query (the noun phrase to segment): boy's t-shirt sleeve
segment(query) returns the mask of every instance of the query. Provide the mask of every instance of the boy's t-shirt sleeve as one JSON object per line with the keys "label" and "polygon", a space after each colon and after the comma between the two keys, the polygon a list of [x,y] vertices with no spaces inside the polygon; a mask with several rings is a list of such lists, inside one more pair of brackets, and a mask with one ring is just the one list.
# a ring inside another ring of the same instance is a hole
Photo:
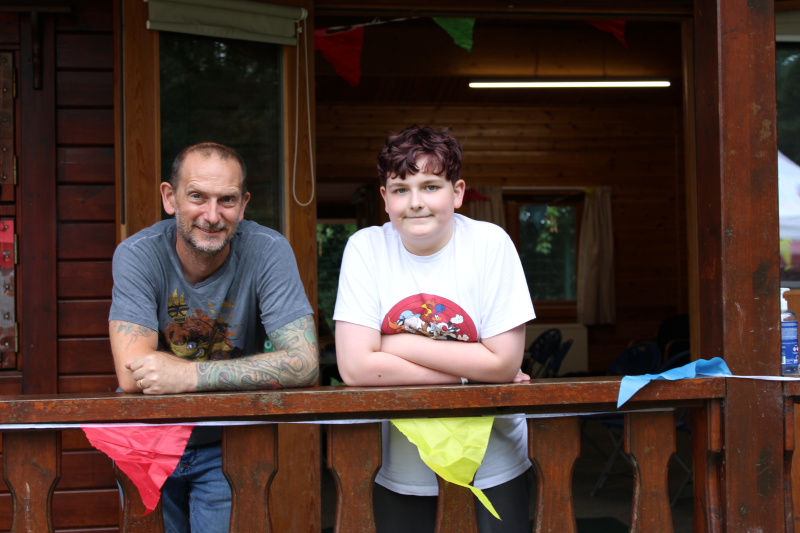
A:
{"label": "boy's t-shirt sleeve", "polygon": [[338,321],[343,321],[372,328],[380,331],[382,322],[377,275],[377,268],[375,263],[374,254],[366,235],[358,233],[349,239],[344,252],[340,273],[338,290],[333,320]]}
{"label": "boy's t-shirt sleeve", "polygon": [[483,321],[481,335],[483,339],[501,334],[533,319],[535,315],[526,279],[517,250],[508,236],[503,232],[501,239],[491,239],[497,244],[485,254],[484,282],[481,301]]}
{"label": "boy's t-shirt sleeve", "polygon": [[154,331],[159,332],[158,311],[158,284],[151,259],[147,257],[140,257],[133,248],[123,243],[115,251],[112,264],[113,283],[112,296],[112,303],[109,315],[109,321],[116,320],[128,322],[149,328]]}
{"label": "boy's t-shirt sleeve", "polygon": [[260,266],[261,270],[258,282],[259,306],[261,314],[261,321],[267,334],[271,333],[289,323],[302,317],[313,313],[300,278],[294,253],[290,245],[283,237],[275,239],[271,246],[266,247],[261,256]]}

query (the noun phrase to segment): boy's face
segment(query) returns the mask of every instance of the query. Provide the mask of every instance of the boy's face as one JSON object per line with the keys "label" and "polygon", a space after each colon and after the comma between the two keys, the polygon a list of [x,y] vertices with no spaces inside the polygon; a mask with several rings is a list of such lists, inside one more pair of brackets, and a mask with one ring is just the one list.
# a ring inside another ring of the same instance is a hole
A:
{"label": "boy's face", "polygon": [[395,229],[399,232],[405,248],[412,254],[423,256],[434,254],[443,248],[449,241],[452,235],[454,210],[461,207],[466,183],[462,179],[452,183],[443,176],[432,175],[422,159],[417,161],[417,167],[423,169],[416,174],[407,175],[405,179],[394,177],[387,179],[386,186],[381,188],[381,193],[385,201],[386,210]]}

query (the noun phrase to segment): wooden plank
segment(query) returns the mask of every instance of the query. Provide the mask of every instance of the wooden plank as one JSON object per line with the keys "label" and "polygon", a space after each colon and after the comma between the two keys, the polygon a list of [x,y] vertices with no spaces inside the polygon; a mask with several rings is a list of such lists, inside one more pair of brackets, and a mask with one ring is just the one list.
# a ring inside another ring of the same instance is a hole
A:
{"label": "wooden plank", "polygon": [[59,376],[58,381],[59,393],[84,393],[113,392],[117,390],[118,386],[118,382],[115,373],[108,375],[77,375]]}
{"label": "wooden plank", "polygon": [[[757,3],[735,0],[720,4],[712,0],[695,1],[695,64],[697,123],[698,183],[698,220],[699,234],[701,358],[723,356],[734,375],[779,375],[780,360],[776,355],[779,344],[779,265],[774,259],[778,253],[778,198],[774,48],[774,3]],[[784,491],[782,446],[783,420],[782,387],[776,383],[736,380],[729,383],[724,415],[724,473],[724,527],[729,531],[779,531],[785,527]],[[747,446],[731,445],[747,441]]]}
{"label": "wooden plank", "polygon": [[115,189],[113,185],[59,185],[57,189],[57,205],[59,221],[75,222],[80,221],[108,221],[113,222],[115,218]]}
{"label": "wooden plank", "polygon": [[475,504],[475,498],[469,489],[445,481],[437,475],[437,479],[439,487],[439,494],[437,504],[437,509],[435,533],[478,533]]}
{"label": "wooden plank", "polygon": [[43,77],[41,90],[33,90],[32,53],[31,33],[29,17],[23,15],[21,29],[21,52],[19,91],[21,115],[25,117],[25,128],[21,129],[19,164],[26,176],[19,182],[19,240],[26,245],[20,248],[20,263],[24,268],[19,269],[18,291],[25,296],[21,300],[19,322],[29,326],[20,328],[20,347],[22,366],[25,370],[23,377],[23,393],[52,393],[57,390],[56,375],[56,203],[55,187],[56,175],[55,150],[56,133],[54,32],[52,17],[42,17],[43,49]]}
{"label": "wooden plank", "polygon": [[61,147],[57,149],[58,179],[59,184],[67,183],[74,184],[88,184],[97,183],[114,184],[114,149],[110,147]]}
{"label": "wooden plank", "polygon": [[369,424],[328,425],[328,467],[333,475],[337,490],[337,501],[334,532],[341,533],[356,531],[367,533],[375,533],[376,530],[372,500],[374,479],[381,465],[382,458],[381,445],[381,425],[377,423]]}
{"label": "wooden plank", "polygon": [[630,457],[634,475],[634,493],[632,513],[631,533],[655,531],[667,533],[673,531],[668,485],[669,461],[676,451],[675,411],[651,413],[630,413],[625,415],[624,451]]}
{"label": "wooden plank", "polygon": [[[403,418],[449,416],[475,416],[488,413],[559,413],[578,408],[590,411],[606,410],[617,401],[620,377],[597,378],[559,378],[533,381],[529,384],[507,384],[429,387],[425,386],[368,388],[321,387],[283,390],[153,396],[137,394],[97,394],[41,396],[29,399],[24,396],[0,397],[0,423],[62,423],[111,420],[126,421],[202,419],[236,420],[244,417],[280,421],[364,418]],[[724,378],[698,378],[673,382],[660,380],[652,382],[634,395],[627,405],[632,409],[644,409],[656,403],[662,408],[684,405],[699,406],[707,399],[726,397],[726,383]]]}
{"label": "wooden plank", "polygon": [[16,152],[15,147],[15,115],[16,105],[14,97],[15,69],[13,52],[0,53],[0,84],[1,88],[0,96],[0,201],[11,202],[15,199],[16,170],[15,163]]}
{"label": "wooden plank", "polygon": [[57,64],[57,69],[112,69],[114,58],[112,53],[113,45],[111,34],[67,33],[61,33],[56,36],[56,46],[58,47]]}
{"label": "wooden plank", "polygon": [[114,138],[114,115],[112,109],[58,109],[57,114],[57,127],[58,135],[57,140],[60,145],[112,145]]}
{"label": "wooden plank", "polygon": [[792,479],[794,475],[793,458],[795,447],[795,433],[796,423],[794,413],[794,398],[785,396],[784,401],[784,486],[786,513],[785,516],[785,533],[795,533],[795,520],[794,503],[792,487]]}
{"label": "wooden plank", "polygon": [[94,450],[93,446],[90,444],[83,431],[79,429],[65,429],[61,431],[62,437],[62,450]]}
{"label": "wooden plank", "polygon": [[267,498],[272,481],[278,468],[278,425],[254,425],[252,426],[230,426],[224,428],[222,446],[223,472],[231,487],[232,501],[230,531],[245,533],[255,531],[271,533],[270,506]]}
{"label": "wooden plank", "polygon": [[87,261],[77,262],[59,261],[57,269],[58,291],[58,299],[77,298],[110,298],[113,286],[112,265],[110,261]]}
{"label": "wooden plank", "polygon": [[113,107],[113,71],[59,71],[57,75],[57,105],[61,107],[65,106],[78,107]]}
{"label": "wooden plank", "polygon": [[71,9],[69,13],[62,13],[57,15],[56,20],[56,30],[60,32],[78,31],[83,32],[97,31],[98,32],[111,32],[114,25],[114,20],[112,16],[112,6],[104,0],[79,0],[70,4]]}
{"label": "wooden plank", "polygon": [[58,371],[60,375],[71,374],[111,374],[115,372],[109,340],[106,336],[102,338],[84,338],[58,339]]}
{"label": "wooden plank", "polygon": [[47,431],[19,431],[5,433],[3,437],[4,477],[6,484],[13,493],[14,503],[11,531],[15,533],[32,532],[53,532],[52,498],[55,487],[61,475],[61,453],[59,432],[54,430]]}
{"label": "wooden plank", "polygon": [[0,43],[7,44],[15,44],[20,42],[19,14],[13,12],[4,12],[0,14]]}
{"label": "wooden plank", "polygon": [[575,462],[580,455],[580,434],[579,419],[575,417],[560,417],[558,418],[530,419],[528,423],[529,436],[528,441],[529,456],[534,466],[537,478],[537,495],[535,524],[534,529],[535,533],[547,533],[554,532],[577,533],[572,491],[572,474]]}
{"label": "wooden plank", "polygon": [[115,248],[114,224],[108,223],[66,223],[58,225],[58,246],[57,259],[62,260],[76,260],[89,259],[110,260],[113,256]]}
{"label": "wooden plank", "polygon": [[[124,207],[118,211],[117,234],[119,241],[159,221],[161,217],[161,206],[159,188],[161,180],[160,141],[159,59],[158,32],[147,30],[148,8],[146,4],[137,0],[122,0],[120,16],[122,35],[116,35],[122,48],[121,53],[114,42],[115,51],[122,59],[114,79],[123,84],[124,90],[115,89],[116,106],[115,129],[124,136],[118,139],[116,155],[116,190],[124,192]],[[125,96],[120,102],[120,94]]]}
{"label": "wooden plank", "polygon": [[694,491],[694,532],[699,533],[722,533],[724,517],[721,498],[722,432],[721,401],[708,401],[705,407],[692,409],[691,428],[693,437]]}
{"label": "wooden plank", "polygon": [[84,337],[108,335],[108,313],[111,308],[111,300],[59,300],[58,305],[58,337]]}
{"label": "wooden plank", "polygon": [[138,490],[135,485],[126,474],[117,467],[115,467],[116,478],[121,488],[122,494],[122,530],[126,533],[164,533],[164,527],[161,500],[155,510],[144,516],[146,509],[142,501]]}
{"label": "wooden plank", "polygon": [[[65,490],[93,488],[109,488],[116,489],[117,485],[114,476],[112,461],[104,453],[94,450],[83,450],[79,451],[64,451],[61,456],[62,466],[62,474],[55,489],[62,491]],[[4,481],[0,481],[0,492],[8,492],[8,488]],[[0,466],[4,460],[0,455]]]}

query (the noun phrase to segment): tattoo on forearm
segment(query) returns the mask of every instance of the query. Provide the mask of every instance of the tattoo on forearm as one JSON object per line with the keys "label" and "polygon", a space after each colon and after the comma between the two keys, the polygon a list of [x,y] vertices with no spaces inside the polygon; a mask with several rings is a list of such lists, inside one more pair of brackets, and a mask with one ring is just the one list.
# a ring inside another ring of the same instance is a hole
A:
{"label": "tattoo on forearm", "polygon": [[271,389],[305,387],[316,384],[318,375],[318,347],[315,324],[311,315],[306,315],[278,329],[270,335],[270,340],[275,348],[275,352],[255,355],[232,360],[197,363],[197,391]]}
{"label": "tattoo on forearm", "polygon": [[117,333],[122,333],[128,340],[128,346],[137,341],[139,337],[148,338],[156,332],[143,326],[127,322],[115,320],[111,322],[112,327],[117,327]]}

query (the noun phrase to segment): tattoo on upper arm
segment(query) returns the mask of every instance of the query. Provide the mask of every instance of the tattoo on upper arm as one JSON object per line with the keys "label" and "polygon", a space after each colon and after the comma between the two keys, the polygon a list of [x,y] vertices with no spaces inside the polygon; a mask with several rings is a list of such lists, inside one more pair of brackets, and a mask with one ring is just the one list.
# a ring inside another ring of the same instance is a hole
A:
{"label": "tattoo on upper arm", "polygon": [[316,384],[318,376],[318,344],[316,334],[316,329],[312,315],[306,315],[274,331],[270,336],[270,340],[275,348],[275,352],[254,355],[233,360],[197,363],[197,391],[271,389],[304,387]]}
{"label": "tattoo on upper arm", "polygon": [[148,338],[156,332],[143,326],[123,321],[111,320],[111,326],[117,328],[117,333],[121,333],[124,337],[128,338],[128,346],[132,345],[133,343],[137,341],[139,337]]}

